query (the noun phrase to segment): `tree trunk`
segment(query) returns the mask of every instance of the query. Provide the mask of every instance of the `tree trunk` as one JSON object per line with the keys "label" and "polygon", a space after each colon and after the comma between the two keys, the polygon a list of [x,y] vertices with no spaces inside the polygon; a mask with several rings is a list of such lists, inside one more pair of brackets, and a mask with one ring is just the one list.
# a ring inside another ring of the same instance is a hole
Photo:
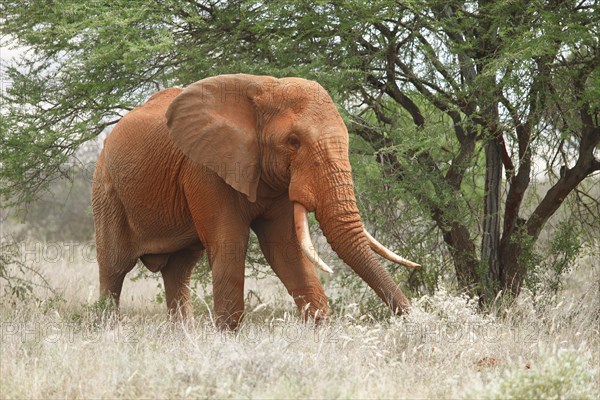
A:
{"label": "tree trunk", "polygon": [[517,219],[514,227],[510,233],[504,235],[500,244],[499,253],[500,273],[498,277],[498,282],[500,286],[495,290],[502,290],[506,293],[510,293],[515,296],[519,295],[526,273],[526,264],[523,259],[523,252],[530,246],[532,246],[535,239],[527,240],[530,238],[524,230],[525,220],[521,219]]}
{"label": "tree trunk", "polygon": [[477,269],[479,265],[479,261],[476,256],[475,245],[473,241],[470,237],[468,229],[464,225],[457,223],[453,223],[450,230],[444,231],[443,236],[444,241],[447,245],[453,260],[458,284],[460,288],[473,294],[477,294],[478,284],[478,278]]}
{"label": "tree trunk", "polygon": [[485,287],[484,294],[493,295],[498,285],[500,278],[499,246],[500,242],[500,215],[499,211],[501,179],[502,179],[502,165],[498,141],[494,139],[487,142],[485,147],[486,165],[485,191],[484,200],[484,211],[482,228],[481,257],[482,265],[487,265],[487,277],[480,276],[480,281],[486,282]]}

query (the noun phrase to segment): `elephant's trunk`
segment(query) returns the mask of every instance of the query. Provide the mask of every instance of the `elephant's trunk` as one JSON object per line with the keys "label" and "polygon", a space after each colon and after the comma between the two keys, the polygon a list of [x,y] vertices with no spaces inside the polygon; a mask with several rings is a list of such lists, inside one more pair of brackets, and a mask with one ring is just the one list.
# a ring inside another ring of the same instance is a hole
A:
{"label": "elephant's trunk", "polygon": [[372,243],[367,235],[360,218],[354,194],[354,187],[348,162],[348,168],[343,170],[337,169],[327,172],[325,190],[320,190],[315,209],[316,217],[320,224],[322,230],[332,248],[344,262],[350,266],[378,295],[395,313],[402,314],[408,310],[410,303],[388,273],[378,261],[371,247]]}

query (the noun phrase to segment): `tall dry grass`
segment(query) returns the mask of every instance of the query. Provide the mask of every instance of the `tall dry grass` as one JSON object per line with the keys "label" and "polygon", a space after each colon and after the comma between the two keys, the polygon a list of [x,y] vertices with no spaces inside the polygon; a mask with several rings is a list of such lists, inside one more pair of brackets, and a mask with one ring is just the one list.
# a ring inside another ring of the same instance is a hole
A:
{"label": "tall dry grass", "polygon": [[0,398],[111,398],[528,398],[596,398],[600,390],[600,348],[600,287],[599,263],[596,252],[578,260],[578,265],[567,278],[567,286],[557,299],[534,297],[525,292],[514,304],[497,304],[493,312],[481,313],[474,301],[441,287],[435,295],[414,299],[413,311],[407,317],[379,319],[363,314],[349,304],[344,313],[333,316],[326,326],[317,328],[300,322],[290,300],[276,281],[251,282],[248,287],[261,295],[262,304],[252,300],[244,323],[238,333],[221,333],[213,330],[209,312],[198,316],[193,324],[185,327],[168,323],[164,305],[154,302],[158,290],[154,280],[127,281],[124,290],[122,319],[117,324],[100,318],[102,310],[94,305],[97,288],[95,262],[69,261],[42,264],[46,276],[60,297],[38,292],[39,301],[3,302],[0,306]]}

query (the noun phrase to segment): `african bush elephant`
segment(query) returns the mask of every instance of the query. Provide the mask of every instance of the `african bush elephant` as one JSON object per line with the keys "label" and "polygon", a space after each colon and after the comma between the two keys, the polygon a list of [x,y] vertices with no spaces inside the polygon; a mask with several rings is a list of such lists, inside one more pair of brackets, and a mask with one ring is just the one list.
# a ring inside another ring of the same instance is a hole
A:
{"label": "african bush elephant", "polygon": [[265,257],[300,309],[317,320],[328,314],[327,300],[314,266],[329,270],[316,253],[310,241],[306,213],[314,211],[324,234],[336,253],[368,283],[391,309],[400,314],[408,309],[410,303],[375,257],[372,249],[397,262],[413,267],[417,265],[394,254],[377,242],[364,230],[356,204],[348,154],[348,135],[346,127],[326,91],[318,83],[297,78],[277,78],[239,74],[218,76],[198,81],[185,89],[169,88],[156,93],[144,104],[125,115],[106,139],[94,173],[93,200],[101,297],[112,297],[117,305],[125,276],[140,258],[149,270],[162,273],[169,311],[185,317],[191,313],[189,282],[192,270],[203,253],[207,252],[212,271],[214,304],[217,326],[234,330],[240,321],[244,310],[243,296],[245,259],[250,229],[255,232]]}

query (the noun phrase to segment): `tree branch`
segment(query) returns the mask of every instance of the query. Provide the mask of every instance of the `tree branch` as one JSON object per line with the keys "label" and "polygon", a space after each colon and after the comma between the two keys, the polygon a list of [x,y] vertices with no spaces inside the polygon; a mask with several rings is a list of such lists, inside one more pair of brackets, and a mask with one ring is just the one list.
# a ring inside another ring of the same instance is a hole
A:
{"label": "tree branch", "polygon": [[581,69],[573,84],[574,93],[579,105],[578,113],[581,121],[581,137],[577,161],[572,170],[564,166],[564,172],[554,186],[550,188],[527,222],[527,231],[530,236],[537,238],[544,225],[560,206],[568,194],[584,179],[591,173],[600,169],[600,162],[594,156],[594,152],[600,141],[600,127],[595,124],[591,112],[590,104],[584,98],[587,81],[591,68]]}

